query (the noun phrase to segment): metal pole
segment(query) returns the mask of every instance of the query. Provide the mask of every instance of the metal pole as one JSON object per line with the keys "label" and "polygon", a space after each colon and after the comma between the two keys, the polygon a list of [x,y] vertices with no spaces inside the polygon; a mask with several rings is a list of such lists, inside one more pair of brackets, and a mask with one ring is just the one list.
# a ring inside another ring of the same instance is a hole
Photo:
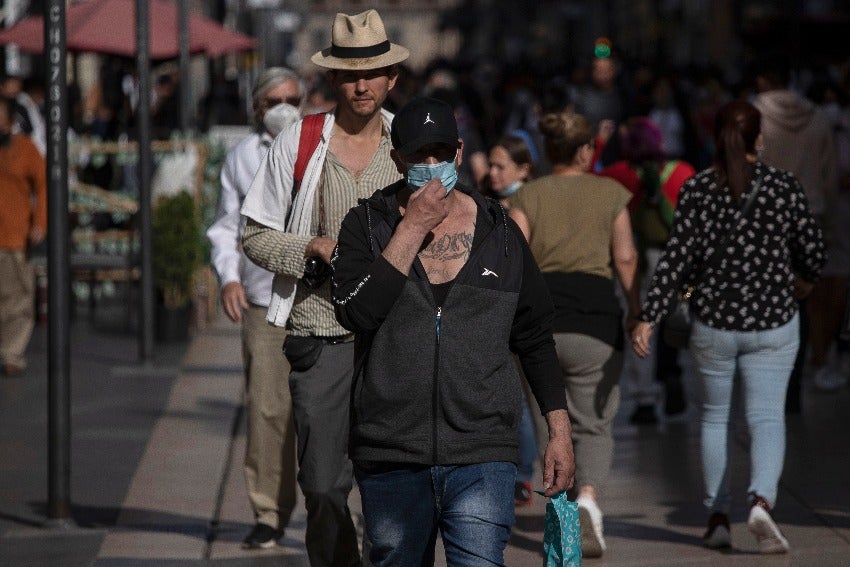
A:
{"label": "metal pole", "polygon": [[189,28],[188,21],[188,0],[179,0],[178,4],[179,16],[179,33],[178,37],[179,43],[180,90],[181,104],[181,128],[184,138],[190,134],[193,127],[192,102],[192,92],[190,80]]}
{"label": "metal pole", "polygon": [[70,407],[70,364],[69,297],[70,293],[68,194],[67,173],[68,169],[67,142],[68,117],[67,110],[65,0],[48,0],[44,30],[44,41],[46,57],[46,73],[48,221],[48,380],[48,525],[62,527],[71,523],[70,487],[71,469],[70,448],[71,430]]}
{"label": "metal pole", "polygon": [[136,0],[137,36],[137,66],[139,89],[139,104],[137,113],[139,181],[139,212],[141,239],[141,290],[139,335],[140,343],[140,359],[142,363],[150,363],[152,359],[154,339],[154,297],[152,247],[151,184],[152,173],[151,138],[151,94],[149,40],[149,6],[147,0]]}

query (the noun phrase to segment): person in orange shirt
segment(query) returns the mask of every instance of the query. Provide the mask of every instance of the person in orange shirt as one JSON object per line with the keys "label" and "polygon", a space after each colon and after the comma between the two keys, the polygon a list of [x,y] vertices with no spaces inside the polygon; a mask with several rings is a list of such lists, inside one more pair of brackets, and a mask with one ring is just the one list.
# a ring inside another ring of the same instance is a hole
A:
{"label": "person in orange shirt", "polygon": [[44,159],[29,138],[23,134],[12,134],[13,122],[13,102],[8,98],[0,97],[0,204],[0,302],[0,357],[4,374],[11,376],[18,375],[26,368],[25,351],[30,339],[34,325],[35,286],[33,269],[28,259],[28,248],[43,241],[46,234],[47,214],[46,191],[46,168]]}

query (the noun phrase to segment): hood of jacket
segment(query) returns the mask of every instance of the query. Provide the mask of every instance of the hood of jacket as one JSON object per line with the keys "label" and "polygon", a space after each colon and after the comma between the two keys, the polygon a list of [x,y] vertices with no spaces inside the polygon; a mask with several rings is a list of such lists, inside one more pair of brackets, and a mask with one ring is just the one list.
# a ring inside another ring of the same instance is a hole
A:
{"label": "hood of jacket", "polygon": [[808,126],[814,117],[817,107],[809,100],[790,90],[783,89],[769,91],[759,94],[753,103],[762,113],[763,118],[780,126],[783,130],[792,131],[799,131]]}

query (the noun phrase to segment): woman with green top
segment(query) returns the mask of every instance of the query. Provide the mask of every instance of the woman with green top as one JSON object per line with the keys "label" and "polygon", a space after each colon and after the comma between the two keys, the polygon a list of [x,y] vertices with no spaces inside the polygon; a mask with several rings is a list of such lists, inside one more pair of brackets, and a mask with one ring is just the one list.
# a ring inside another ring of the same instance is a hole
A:
{"label": "woman with green top", "polygon": [[512,198],[510,214],[523,231],[546,281],[555,306],[554,339],[564,377],[569,410],[572,421],[576,468],[575,491],[582,525],[582,549],[584,557],[599,557],[605,549],[601,512],[597,500],[609,473],[613,455],[612,423],[619,406],[618,380],[621,368],[623,343],[623,319],[613,280],[615,271],[625,293],[628,309],[628,327],[633,326],[639,311],[637,276],[637,253],[634,245],[628,205],[632,195],[617,181],[588,173],[594,153],[592,129],[584,116],[565,113],[543,115],[539,127],[544,136],[546,154],[553,166],[552,174],[528,183]]}

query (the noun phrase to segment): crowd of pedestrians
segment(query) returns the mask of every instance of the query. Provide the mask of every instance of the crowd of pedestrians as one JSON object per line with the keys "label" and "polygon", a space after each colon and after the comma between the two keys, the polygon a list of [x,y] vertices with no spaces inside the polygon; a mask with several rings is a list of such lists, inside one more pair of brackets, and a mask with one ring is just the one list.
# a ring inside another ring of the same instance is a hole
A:
{"label": "crowd of pedestrians", "polygon": [[[792,73],[774,60],[749,70],[748,81],[726,86],[716,73],[663,72],[608,56],[591,58],[586,74],[544,78],[459,67],[437,60],[419,74],[406,67],[409,50],[391,41],[375,9],[354,15],[337,14],[331,26],[332,44],[311,58],[322,73],[266,68],[252,85],[253,133],[228,152],[222,171],[218,213],[208,232],[224,313],[241,326],[248,428],[244,471],[255,524],[242,543],[248,549],[273,547],[282,536],[295,505],[296,477],[308,509],[306,544],[311,565],[359,565],[363,554],[374,566],[433,563],[435,537],[441,533],[449,564],[502,563],[516,507],[532,502],[534,470],[539,467],[546,497],[565,490],[578,505],[584,556],[597,558],[606,552],[603,517],[605,486],[615,450],[612,425],[624,392],[634,405],[629,422],[643,428],[686,411],[680,357],[689,357],[698,381],[706,521],[705,546],[731,546],[728,434],[738,395],[750,433],[749,527],[762,553],[785,553],[792,545],[772,518],[785,454],[785,413],[801,412],[804,380],[829,393],[844,388],[850,374],[850,346],[837,338],[850,271],[850,63],[820,72]],[[36,122],[18,83],[6,81],[0,103],[0,153],[25,157],[0,161],[0,353],[5,374],[19,375],[33,314],[19,307],[32,304],[26,249],[44,238],[44,182]],[[694,330],[686,353],[661,341],[666,317],[682,291],[688,288]],[[166,75],[158,84],[156,125],[171,129],[178,85]],[[104,94],[87,114],[90,132],[121,115]],[[356,480],[363,502],[365,533],[360,535],[346,503]],[[204,105],[205,128],[226,113]]]}

